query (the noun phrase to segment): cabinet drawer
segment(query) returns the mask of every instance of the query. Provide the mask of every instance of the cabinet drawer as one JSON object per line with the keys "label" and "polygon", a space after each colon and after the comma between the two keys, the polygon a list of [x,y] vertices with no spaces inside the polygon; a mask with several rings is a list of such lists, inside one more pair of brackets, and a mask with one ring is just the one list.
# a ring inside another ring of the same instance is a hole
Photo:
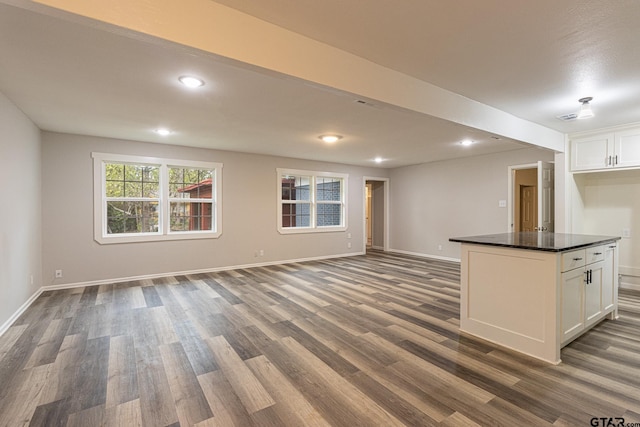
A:
{"label": "cabinet drawer", "polygon": [[586,261],[586,254],[584,248],[579,250],[573,251],[562,254],[562,272],[568,271],[576,268],[583,267]]}
{"label": "cabinet drawer", "polygon": [[586,248],[585,253],[586,251],[586,258],[585,260],[586,264],[589,264],[604,260],[604,253],[605,247],[603,246],[598,246],[596,247]]}

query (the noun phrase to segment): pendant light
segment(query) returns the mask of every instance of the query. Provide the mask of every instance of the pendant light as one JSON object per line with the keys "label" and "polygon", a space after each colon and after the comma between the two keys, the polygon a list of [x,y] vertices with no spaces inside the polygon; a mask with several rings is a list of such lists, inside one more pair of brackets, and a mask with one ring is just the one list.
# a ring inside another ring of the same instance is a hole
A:
{"label": "pendant light", "polygon": [[583,119],[590,118],[594,116],[594,114],[589,103],[594,98],[590,97],[585,97],[578,100],[582,105],[581,104],[580,110],[577,116],[577,119]]}

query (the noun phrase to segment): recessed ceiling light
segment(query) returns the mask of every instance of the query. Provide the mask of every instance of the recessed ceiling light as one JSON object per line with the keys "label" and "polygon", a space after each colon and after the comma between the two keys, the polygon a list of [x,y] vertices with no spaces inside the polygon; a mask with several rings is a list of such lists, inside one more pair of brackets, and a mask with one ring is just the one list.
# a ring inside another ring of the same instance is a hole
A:
{"label": "recessed ceiling light", "polygon": [[180,76],[178,79],[182,84],[190,88],[197,88],[202,86],[206,83],[203,80],[192,76],[188,76],[184,75],[186,76]]}
{"label": "recessed ceiling light", "polygon": [[327,143],[334,143],[343,138],[339,135],[322,135],[318,137],[324,142]]}
{"label": "recessed ceiling light", "polygon": [[162,136],[167,136],[171,134],[172,132],[168,129],[164,128],[160,128],[155,130],[156,133]]}
{"label": "recessed ceiling light", "polygon": [[469,146],[473,144],[475,142],[469,139],[466,139],[460,142],[460,144],[464,146]]}
{"label": "recessed ceiling light", "polygon": [[373,160],[377,163],[380,163],[384,160],[380,157],[377,157]]}

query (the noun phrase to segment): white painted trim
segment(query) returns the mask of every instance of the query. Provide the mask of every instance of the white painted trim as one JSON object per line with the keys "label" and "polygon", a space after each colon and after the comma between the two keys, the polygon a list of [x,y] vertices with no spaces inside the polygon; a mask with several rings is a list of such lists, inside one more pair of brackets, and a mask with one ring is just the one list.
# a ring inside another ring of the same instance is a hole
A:
{"label": "white painted trim", "polygon": [[446,261],[458,263],[462,262],[459,258],[454,258],[439,256],[428,254],[408,251],[396,249],[389,249],[389,252],[420,257],[423,258],[427,258],[434,259],[442,261]]}
{"label": "white painted trim", "polygon": [[[222,233],[222,177],[223,163],[152,157],[92,152],[93,163],[94,239],[98,244],[113,244],[196,239],[218,239]],[[157,202],[160,209],[158,220],[159,231],[152,233],[107,234],[106,218],[107,200],[105,193],[105,164],[110,162],[128,164],[144,164],[158,166],[160,194],[157,198],[149,199]],[[173,167],[190,167],[214,170],[214,185],[212,189],[213,195],[212,199],[205,201],[212,204],[215,229],[204,231],[172,232],[169,225],[170,205],[174,200],[169,198],[169,174],[168,170]]]}
{"label": "white painted trim", "polygon": [[390,210],[389,198],[390,188],[390,179],[386,178],[370,176],[363,176],[363,206],[362,204],[363,212],[362,224],[363,230],[363,246],[366,247],[367,243],[366,216],[366,189],[367,181],[376,181],[383,182],[384,223],[383,226],[383,248],[373,247],[373,248],[385,251],[389,251],[389,237],[390,239],[389,230],[390,218],[389,214]]}
{"label": "white painted trim", "polygon": [[48,291],[100,285],[158,278],[179,275],[190,275],[215,272],[250,268],[304,262],[345,257],[364,255],[367,252],[353,252],[343,254],[304,258],[258,263],[211,268],[176,272],[170,272],[155,274],[126,277],[99,280],[55,285],[44,286],[41,290]]}
{"label": "white painted trim", "polygon": [[631,276],[640,277],[640,268],[634,267],[623,266],[619,266],[619,274],[627,276]]}
{"label": "white painted trim", "polygon": [[515,170],[530,169],[538,169],[538,163],[532,163],[530,164],[513,165],[508,167],[508,194],[507,203],[508,215],[507,232],[514,232],[514,208],[513,204],[515,199],[514,174]]}
{"label": "white painted trim", "polygon": [[[277,211],[276,224],[278,232],[283,235],[308,233],[327,232],[346,232],[348,229],[348,184],[349,174],[320,171],[311,171],[295,169],[280,168],[276,168]],[[282,183],[281,179],[284,174],[309,177],[309,201],[301,200],[300,203],[309,203],[310,217],[310,226],[306,227],[290,227],[286,228],[282,226],[282,206],[285,201],[282,200]],[[341,180],[341,196],[342,200],[339,202],[325,202],[335,204],[342,206],[342,212],[341,210],[343,224],[339,226],[317,226],[317,205],[319,204],[316,198],[316,179],[319,177],[337,178]]]}
{"label": "white painted trim", "polygon": [[0,338],[12,325],[29,307],[43,292],[45,288],[41,287],[8,319],[5,323],[0,326]]}

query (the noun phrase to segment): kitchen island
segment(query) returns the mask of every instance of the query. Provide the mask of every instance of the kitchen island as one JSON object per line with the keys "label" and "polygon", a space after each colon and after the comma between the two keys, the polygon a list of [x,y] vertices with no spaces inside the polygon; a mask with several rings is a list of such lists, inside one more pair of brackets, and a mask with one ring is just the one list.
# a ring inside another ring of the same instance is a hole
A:
{"label": "kitchen island", "polygon": [[554,364],[560,363],[560,349],[606,317],[613,319],[617,317],[618,267],[617,237],[537,232],[522,232],[451,238],[450,241],[461,243],[461,286],[460,331],[473,335]]}

